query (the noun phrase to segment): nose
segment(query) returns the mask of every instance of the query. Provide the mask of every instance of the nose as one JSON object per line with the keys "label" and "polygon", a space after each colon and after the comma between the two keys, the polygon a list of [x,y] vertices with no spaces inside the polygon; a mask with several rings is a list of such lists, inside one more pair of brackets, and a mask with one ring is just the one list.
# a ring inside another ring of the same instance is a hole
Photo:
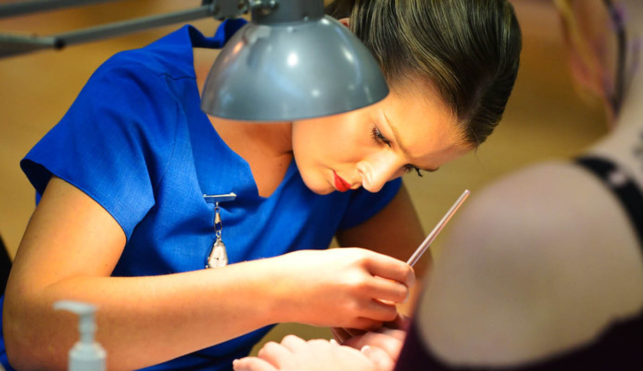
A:
{"label": "nose", "polygon": [[391,157],[381,157],[374,159],[364,160],[357,163],[357,169],[362,178],[362,184],[363,188],[370,192],[375,193],[381,190],[387,181],[394,179],[401,165],[397,164],[396,159]]}

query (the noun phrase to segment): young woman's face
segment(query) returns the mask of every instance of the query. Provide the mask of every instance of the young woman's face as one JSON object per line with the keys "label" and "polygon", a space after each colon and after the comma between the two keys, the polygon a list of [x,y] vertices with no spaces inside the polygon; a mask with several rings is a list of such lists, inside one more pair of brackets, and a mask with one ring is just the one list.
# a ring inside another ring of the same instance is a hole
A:
{"label": "young woman's face", "polygon": [[376,104],[359,110],[333,116],[298,121],[293,123],[292,134],[294,156],[301,175],[306,185],[316,194],[328,194],[334,191],[342,192],[362,187],[371,192],[377,192],[388,182],[410,171],[415,172],[416,168],[427,171],[434,171],[446,163],[462,156],[473,148],[464,144],[452,113],[435,92],[407,84],[392,90],[388,97]]}

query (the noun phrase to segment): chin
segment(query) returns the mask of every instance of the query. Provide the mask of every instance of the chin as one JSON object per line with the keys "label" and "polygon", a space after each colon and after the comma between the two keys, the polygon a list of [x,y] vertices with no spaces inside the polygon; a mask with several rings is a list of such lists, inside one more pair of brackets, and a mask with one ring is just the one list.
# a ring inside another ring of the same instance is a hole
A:
{"label": "chin", "polygon": [[302,174],[301,174],[303,182],[309,190],[316,194],[321,195],[327,195],[335,191],[335,188],[330,186],[329,184],[321,180],[317,181],[310,179]]}
{"label": "chin", "polygon": [[317,186],[317,187],[309,185],[305,183],[309,190],[310,190],[314,193],[320,195],[327,195],[335,191],[335,189],[328,186],[323,187]]}

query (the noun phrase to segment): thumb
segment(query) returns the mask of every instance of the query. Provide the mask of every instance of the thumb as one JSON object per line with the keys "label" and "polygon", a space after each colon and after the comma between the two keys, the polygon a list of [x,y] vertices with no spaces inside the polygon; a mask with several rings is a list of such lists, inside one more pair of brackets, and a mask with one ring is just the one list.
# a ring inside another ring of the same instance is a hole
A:
{"label": "thumb", "polygon": [[376,366],[378,371],[392,371],[395,366],[393,359],[383,350],[379,348],[366,345],[359,350],[372,361]]}

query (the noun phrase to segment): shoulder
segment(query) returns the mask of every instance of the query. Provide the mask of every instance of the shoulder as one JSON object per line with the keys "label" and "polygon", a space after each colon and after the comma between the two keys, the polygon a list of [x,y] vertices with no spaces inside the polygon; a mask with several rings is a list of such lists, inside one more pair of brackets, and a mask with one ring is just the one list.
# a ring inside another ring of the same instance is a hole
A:
{"label": "shoulder", "polygon": [[140,73],[163,78],[179,79],[184,78],[195,78],[192,40],[190,35],[193,31],[199,33],[192,26],[184,26],[173,32],[172,32],[148,45],[135,49],[125,50],[117,53],[104,62],[100,69],[107,70],[115,68],[125,71],[132,70]]}
{"label": "shoulder", "polygon": [[469,201],[464,206],[454,222],[449,235],[448,242],[441,255],[448,261],[456,259],[470,262],[474,268],[490,265],[504,269],[508,265],[517,268],[522,265],[527,264],[533,267],[539,264],[547,264],[547,259],[554,259],[561,251],[552,247],[571,234],[577,236],[585,221],[578,215],[578,202],[574,200],[578,186],[585,181],[586,174],[569,164],[549,163],[530,167],[504,177],[478,192],[473,192]]}
{"label": "shoulder", "polygon": [[[592,174],[570,162],[551,162],[532,166],[507,176],[493,183],[478,193],[473,195],[469,205],[464,208],[458,223],[458,230],[476,238],[477,249],[485,249],[485,254],[530,254],[535,252],[544,259],[554,258],[558,260],[567,254],[590,253],[591,239],[604,235],[614,239],[618,235],[625,235],[631,238],[630,242],[635,243],[633,231],[626,228],[614,231],[615,225],[629,226],[629,222],[618,201],[604,185]],[[452,241],[468,242],[459,235],[452,235]],[[527,247],[523,249],[516,246],[517,242]],[[470,242],[461,246],[471,246]],[[605,251],[597,248],[595,252]],[[582,251],[573,251],[578,247]]]}
{"label": "shoulder", "polygon": [[172,82],[161,71],[148,67],[144,58],[133,62],[134,50],[115,55],[97,69],[83,88],[61,122],[64,127],[69,127],[73,130],[105,132],[105,134],[117,136],[122,133],[130,138],[137,138],[143,141],[147,138],[170,145],[174,140],[178,123],[185,121],[185,109],[184,98],[177,97],[172,86]]}
{"label": "shoulder", "polygon": [[[523,283],[555,285],[556,289],[541,293],[561,305],[589,305],[607,299],[623,303],[623,299],[615,296],[619,291],[615,287],[632,286],[631,282],[638,280],[643,285],[641,248],[627,215],[619,202],[605,185],[592,174],[571,162],[550,162],[529,167],[500,179],[473,197],[469,208],[463,210],[462,217],[454,228],[449,247],[467,256],[483,255],[489,258],[473,261],[474,267],[489,268],[523,279]],[[579,290],[592,294],[584,296],[568,295]],[[630,273],[616,276],[615,271]]]}
{"label": "shoulder", "polygon": [[[639,310],[643,299],[643,269],[640,250],[629,224],[618,203],[594,176],[569,162],[538,164],[505,177],[473,196],[451,228],[448,240],[438,258],[422,304],[424,321],[431,324],[429,334],[440,351],[452,360],[476,362],[507,363],[529,360],[590,340],[603,330],[616,317],[631,314]],[[593,308],[585,312],[578,308]],[[471,334],[485,334],[478,337]]]}
{"label": "shoulder", "polygon": [[144,59],[135,60],[140,53],[135,53],[135,51],[126,51],[113,56],[102,64],[92,75],[83,89],[82,93],[88,89],[93,90],[107,94],[114,92],[114,98],[120,98],[124,99],[130,96],[143,95],[149,98],[162,98],[169,92],[165,76],[162,71],[149,67]]}
{"label": "shoulder", "polygon": [[87,86],[99,85],[105,89],[117,90],[122,95],[127,96],[145,93],[146,98],[150,99],[154,98],[158,100],[171,96],[172,89],[171,85],[180,83],[179,81],[186,78],[195,80],[193,60],[193,52],[189,34],[190,27],[183,27],[148,45],[137,49],[126,50],[117,53],[104,62],[95,72],[88,82]]}

